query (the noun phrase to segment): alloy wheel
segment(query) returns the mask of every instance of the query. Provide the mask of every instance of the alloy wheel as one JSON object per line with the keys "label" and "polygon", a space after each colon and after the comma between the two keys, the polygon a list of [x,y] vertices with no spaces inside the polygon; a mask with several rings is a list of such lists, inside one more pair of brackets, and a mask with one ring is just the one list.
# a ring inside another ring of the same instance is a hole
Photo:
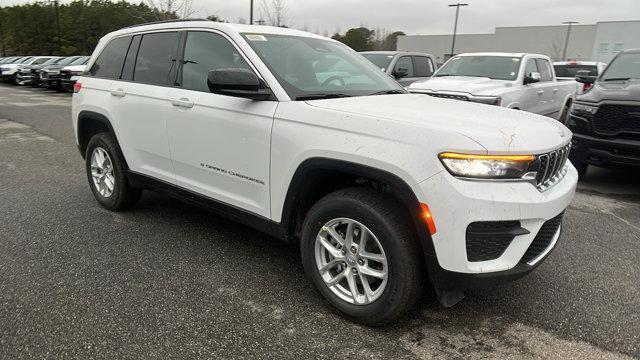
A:
{"label": "alloy wheel", "polygon": [[115,180],[113,168],[113,164],[109,155],[102,147],[96,147],[93,151],[91,157],[91,174],[94,186],[100,195],[106,198],[110,197],[113,193],[115,185]]}
{"label": "alloy wheel", "polygon": [[365,226],[357,221],[347,218],[337,218],[327,222],[320,230],[316,238],[315,247],[315,258],[318,271],[326,286],[339,298],[349,303],[357,305],[366,305],[375,301],[383,294],[388,278],[388,264],[386,255],[380,242],[373,232]]}

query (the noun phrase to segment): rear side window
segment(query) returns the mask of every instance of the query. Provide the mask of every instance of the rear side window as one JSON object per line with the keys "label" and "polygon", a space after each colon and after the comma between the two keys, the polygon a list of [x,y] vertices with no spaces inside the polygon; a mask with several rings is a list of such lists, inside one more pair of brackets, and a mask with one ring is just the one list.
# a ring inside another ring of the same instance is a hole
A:
{"label": "rear side window", "polygon": [[207,78],[209,71],[228,68],[241,68],[250,70],[249,66],[234,47],[225,38],[220,35],[208,32],[189,32],[186,40],[182,70],[182,76],[181,83],[184,88],[192,90],[208,92]]}
{"label": "rear side window", "polygon": [[113,79],[119,78],[122,68],[124,59],[131,40],[131,36],[122,37],[111,40],[105,47],[96,60],[89,71],[89,75],[102,78]]}
{"label": "rear side window", "polygon": [[414,56],[413,59],[415,70],[415,77],[430,77],[433,73],[433,66],[430,59],[426,57],[420,56]]}
{"label": "rear side window", "polygon": [[170,76],[173,71],[176,60],[175,56],[179,41],[179,33],[175,32],[162,32],[143,35],[138,52],[133,79],[136,82],[163,85],[167,84]]}
{"label": "rear side window", "polygon": [[542,82],[547,81],[552,81],[553,77],[552,76],[551,67],[548,61],[544,59],[536,59],[536,61],[539,71],[541,75],[541,80]]}
{"label": "rear side window", "polygon": [[131,42],[125,60],[123,68],[122,73],[121,79],[126,80],[131,80],[133,79],[135,64],[140,42],[142,37],[141,35],[136,35]]}

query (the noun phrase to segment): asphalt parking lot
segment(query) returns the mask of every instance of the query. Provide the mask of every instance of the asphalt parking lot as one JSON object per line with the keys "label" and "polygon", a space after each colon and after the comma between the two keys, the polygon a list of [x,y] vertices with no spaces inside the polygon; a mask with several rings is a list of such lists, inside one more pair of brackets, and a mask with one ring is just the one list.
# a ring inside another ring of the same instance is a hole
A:
{"label": "asphalt parking lot", "polygon": [[640,172],[592,169],[566,213],[563,237],[550,257],[532,275],[513,283],[468,294],[465,300],[451,309],[440,308],[432,294],[427,294],[417,308],[404,319],[386,328],[374,329],[352,324],[334,313],[304,278],[297,248],[170,198],[146,192],[138,207],[126,213],[110,213],[97,205],[87,185],[83,162],[75,146],[70,119],[70,95],[44,90],[0,85],[0,357],[5,358],[279,358],[472,358],[531,358],[620,359],[640,356]]}

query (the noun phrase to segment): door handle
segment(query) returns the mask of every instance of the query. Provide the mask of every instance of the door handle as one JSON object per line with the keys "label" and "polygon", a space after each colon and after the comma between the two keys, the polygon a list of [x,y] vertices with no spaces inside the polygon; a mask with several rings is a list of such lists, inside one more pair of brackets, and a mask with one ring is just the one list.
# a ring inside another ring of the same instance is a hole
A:
{"label": "door handle", "polygon": [[558,91],[557,87],[556,89],[555,87],[552,91],[555,93]]}
{"label": "door handle", "polygon": [[182,98],[178,99],[173,99],[171,100],[171,104],[174,106],[187,108],[191,108],[194,106],[194,102],[186,98]]}
{"label": "door handle", "polygon": [[538,90],[537,93],[538,95],[542,95],[544,92],[544,90]]}
{"label": "door handle", "polygon": [[119,88],[115,90],[111,90],[110,93],[112,96],[119,97],[123,97],[127,94],[126,93],[123,89]]}

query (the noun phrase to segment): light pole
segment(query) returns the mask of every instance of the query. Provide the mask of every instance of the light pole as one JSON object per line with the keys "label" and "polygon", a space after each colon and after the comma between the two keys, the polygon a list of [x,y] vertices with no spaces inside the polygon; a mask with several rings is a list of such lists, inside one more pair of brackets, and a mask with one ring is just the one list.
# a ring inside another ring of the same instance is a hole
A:
{"label": "light pole", "polygon": [[572,26],[574,24],[578,24],[578,22],[572,21],[569,21],[561,23],[567,25],[568,25],[565,41],[562,58],[563,61],[566,61],[566,54],[569,42],[570,35]]}
{"label": "light pole", "polygon": [[254,4],[254,0],[250,0],[250,17],[249,22],[252,26],[253,22],[253,16]]}
{"label": "light pole", "polygon": [[461,6],[467,6],[470,4],[462,3],[458,3],[454,4],[450,4],[447,6],[452,7],[456,7],[455,19],[453,36],[450,56],[452,57],[454,55],[455,45],[456,36],[457,32],[458,18],[459,14],[459,10]]}

